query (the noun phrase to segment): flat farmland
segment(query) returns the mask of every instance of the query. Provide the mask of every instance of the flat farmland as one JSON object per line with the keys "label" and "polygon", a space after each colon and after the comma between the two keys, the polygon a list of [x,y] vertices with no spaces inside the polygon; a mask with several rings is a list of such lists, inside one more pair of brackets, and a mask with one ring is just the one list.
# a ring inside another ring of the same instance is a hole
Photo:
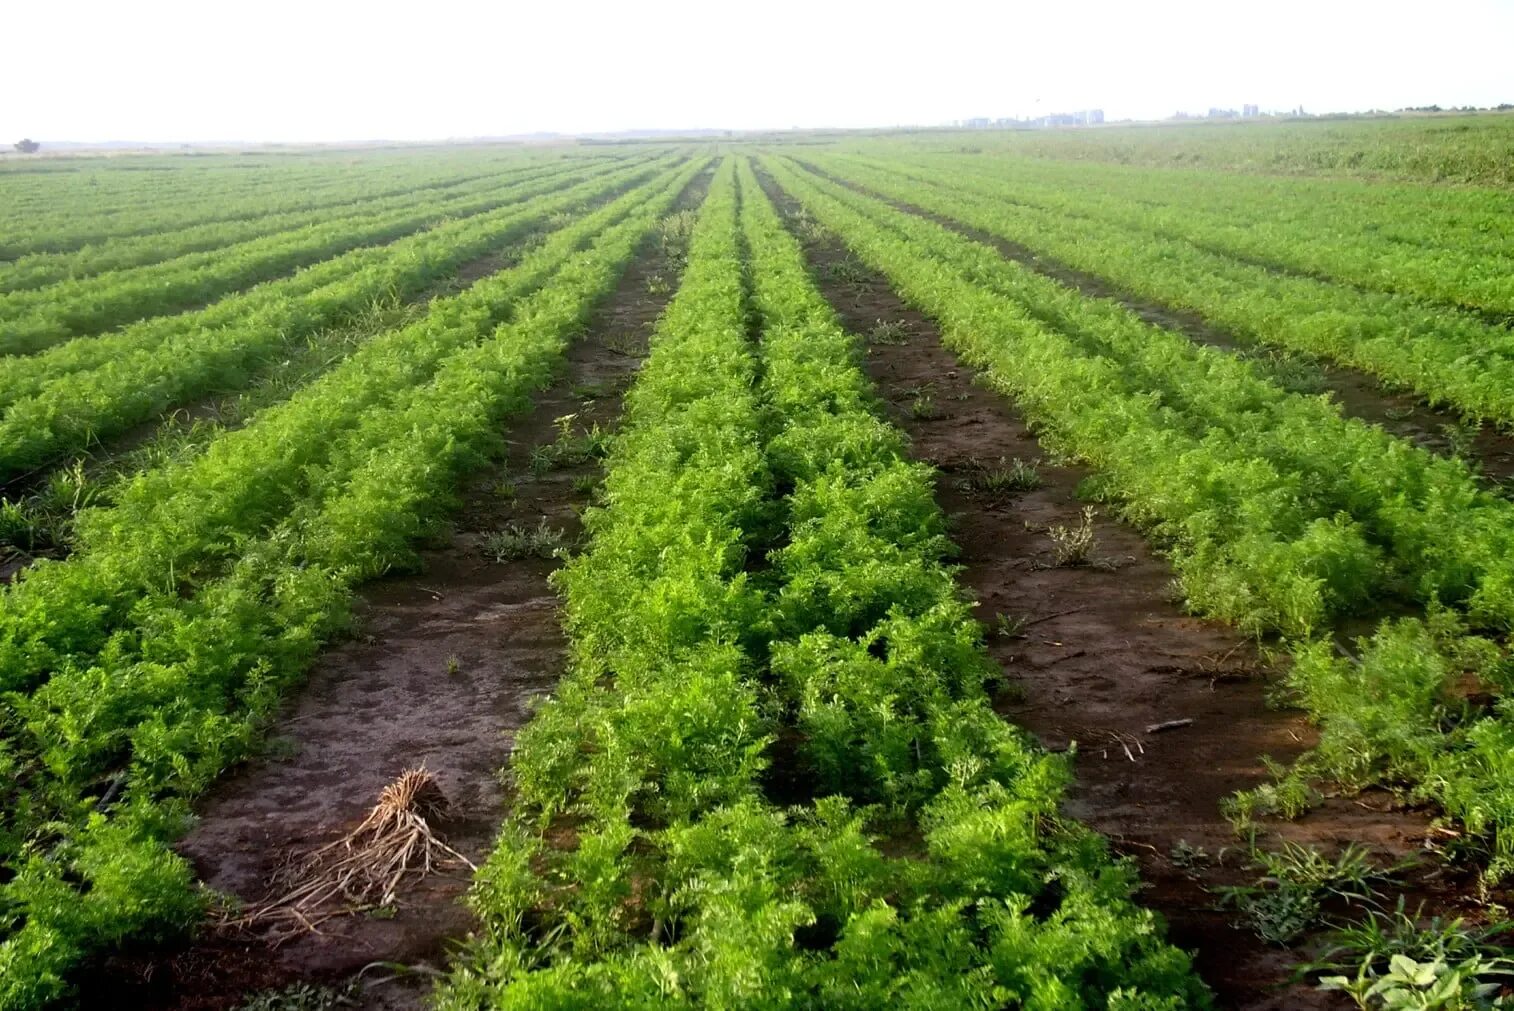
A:
{"label": "flat farmland", "polygon": [[1501,943],[1514,868],[1514,667],[1514,257],[1513,118],[1497,115],[1058,131],[931,131],[668,142],[7,159],[0,175],[0,1008],[547,1007],[1494,1008],[1513,977]]}

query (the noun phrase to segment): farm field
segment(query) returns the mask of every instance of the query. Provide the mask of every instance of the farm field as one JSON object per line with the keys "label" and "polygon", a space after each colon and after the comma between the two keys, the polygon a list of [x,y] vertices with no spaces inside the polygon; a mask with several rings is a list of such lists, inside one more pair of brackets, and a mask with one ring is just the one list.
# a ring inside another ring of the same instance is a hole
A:
{"label": "farm field", "polygon": [[1514,179],[1514,116],[1038,132],[954,131],[686,142],[0,161],[0,1007],[1003,1007],[1053,1009],[1494,1007],[1514,985],[1503,933],[1514,875],[1514,494]]}

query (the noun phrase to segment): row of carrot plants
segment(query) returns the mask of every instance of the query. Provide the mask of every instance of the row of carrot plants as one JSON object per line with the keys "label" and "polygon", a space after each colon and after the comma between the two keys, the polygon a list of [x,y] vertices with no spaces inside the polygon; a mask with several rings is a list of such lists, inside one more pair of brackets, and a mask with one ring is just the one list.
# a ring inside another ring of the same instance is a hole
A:
{"label": "row of carrot plants", "polygon": [[[479,295],[435,304],[427,323],[389,341],[387,356],[370,355],[363,368],[336,369],[311,386],[312,392],[213,442],[197,463],[139,479],[143,496],[157,488],[161,510],[120,503],[80,522],[98,533],[65,562],[32,568],[0,602],[0,615],[13,633],[31,624],[31,645],[51,655],[5,698],[3,741],[5,877],[0,899],[0,1008],[34,1007],[66,994],[69,973],[93,951],[184,931],[196,921],[205,900],[187,864],[167,848],[187,814],[187,801],[248,750],[282,693],[346,621],[351,592],[358,583],[414,561],[412,544],[445,513],[459,476],[502,447],[501,423],[522,409],[561,363],[563,348],[701,166],[693,162],[658,178],[600,213],[549,265],[547,254],[481,285]],[[183,530],[190,503],[216,503],[223,494],[248,507],[217,526]],[[150,554],[166,568],[120,580]],[[118,535],[133,521],[149,547],[144,552]],[[86,571],[114,581],[114,595],[92,589]]]}
{"label": "row of carrot plants", "polygon": [[[350,164],[276,166],[249,182],[245,172],[188,167],[164,174],[151,192],[141,174],[119,168],[99,170],[83,180],[64,178],[38,201],[40,206],[11,215],[0,233],[0,259],[12,259],[32,253],[65,252],[113,238],[140,235],[215,222],[257,218],[270,214],[340,205],[358,199],[391,196],[436,183],[487,177],[523,161],[518,155],[503,159],[468,157],[436,164],[420,158],[413,161],[382,159],[354,172]],[[131,179],[119,188],[117,205],[92,208],[87,195],[103,179]],[[0,176],[0,187],[10,194],[15,183],[7,176]]]}
{"label": "row of carrot plants", "polygon": [[996,675],[946,559],[951,550],[928,468],[908,461],[902,434],[881,420],[856,347],[806,276],[802,257],[746,167],[724,164],[693,233],[685,277],[653,337],[652,352],[627,399],[626,427],[613,444],[601,505],[586,516],[591,545],[554,577],[565,598],[572,669],[517,741],[512,760],[516,805],[472,893],[484,928],[441,991],[442,1008],[580,1006],[1187,1008],[1206,1003],[1184,955],[1164,943],[1153,916],[1130,902],[1131,877],[1096,837],[1058,816],[1065,761],[1039,752],[991,711],[984,686]]}
{"label": "row of carrot plants", "polygon": [[215,222],[149,234],[112,239],[65,253],[31,254],[0,265],[0,293],[32,289],[59,282],[173,260],[184,255],[212,250],[234,252],[237,243],[362,214],[373,214],[412,207],[418,202],[490,192],[503,186],[548,176],[562,168],[554,164],[526,163],[521,166],[463,180],[449,180],[378,198],[359,197],[343,204],[263,215],[255,218]]}
{"label": "row of carrot plants", "polygon": [[1011,241],[1074,268],[1109,281],[1121,289],[1172,308],[1189,311],[1236,336],[1328,358],[1369,372],[1392,384],[1411,389],[1435,404],[1451,405],[1466,415],[1514,425],[1514,331],[1473,315],[1381,292],[1362,291],[1308,277],[1286,275],[1149,233],[1013,204],[1013,193],[996,185],[958,179],[945,186],[910,171],[828,161],[845,177],[883,194]]}
{"label": "row of carrot plants", "polygon": [[1180,189],[1153,173],[1100,167],[1095,170],[1002,159],[943,157],[928,160],[914,159],[911,164],[945,177],[990,182],[1015,194],[1015,201],[1075,217],[1085,217],[1192,243],[1206,250],[1375,290],[1394,292],[1456,307],[1468,307],[1501,316],[1514,316],[1514,232],[1498,225],[1496,217],[1473,217],[1474,227],[1454,229],[1444,215],[1428,214],[1422,207],[1407,223],[1395,224],[1393,219],[1414,211],[1398,207],[1387,217],[1353,203],[1295,198],[1227,187],[1221,199],[1205,198],[1205,188],[1192,182]]}
{"label": "row of carrot plants", "polygon": [[[79,216],[71,227],[78,228],[84,216],[99,222],[148,210],[162,210],[176,203],[181,208],[272,193],[279,179],[303,190],[329,190],[342,184],[329,167],[315,162],[285,166],[241,164],[237,160],[185,162],[177,170],[164,165],[123,164],[85,159],[62,171],[20,173],[0,169],[0,184],[9,198],[0,216],[10,235],[36,231],[47,225],[66,225],[70,204]],[[444,178],[433,166],[415,180]],[[447,166],[446,171],[457,173],[456,166]]]}
{"label": "row of carrot plants", "polygon": [[571,166],[559,173],[491,187],[482,193],[435,194],[375,214],[364,211],[217,249],[190,254],[158,263],[0,295],[0,354],[33,353],[70,337],[95,333],[146,317],[173,312],[361,246],[383,243],[434,225],[452,216],[475,214],[554,191],[598,173],[598,168]]}
{"label": "row of carrot plants", "polygon": [[554,218],[648,178],[658,166],[637,164],[494,211],[448,223],[387,246],[361,249],[223,300],[199,312],[145,321],[115,333],[72,341],[34,357],[0,359],[0,475],[15,477],[155,418],[169,408],[215,389],[238,389],[261,363],[283,352],[289,344],[324,327],[335,325],[386,297],[412,298],[460,266],[548,225]]}
{"label": "row of carrot plants", "polygon": [[[1099,473],[1089,490],[1117,504],[1169,553],[1190,606],[1257,632],[1291,636],[1293,690],[1322,726],[1326,744],[1299,772],[1322,771],[1351,783],[1382,782],[1436,802],[1492,843],[1494,876],[1514,866],[1514,771],[1498,748],[1514,739],[1504,706],[1480,707],[1469,701],[1468,682],[1501,696],[1511,670],[1498,639],[1469,633],[1479,626],[1500,635],[1514,626],[1514,505],[1480,490],[1473,474],[1457,461],[1436,457],[1340,413],[1328,400],[1289,395],[1245,362],[1144,323],[1116,304],[1088,298],[1006,260],[992,249],[781,161],[768,164],[785,189],[942,327],[943,337],[1042,427],[1044,441],[1095,466]],[[1369,617],[1413,600],[1429,617],[1385,623],[1356,658],[1339,658],[1331,631],[1344,617]]]}
{"label": "row of carrot plants", "polygon": [[1508,219],[1514,211],[1514,197],[1508,190],[1483,187],[1442,187],[1377,180],[1315,179],[1175,168],[1164,169],[1089,163],[1034,162],[1012,157],[975,159],[980,166],[991,162],[1008,177],[1048,178],[1052,172],[1069,187],[1087,193],[1116,192],[1148,205],[1194,206],[1211,212],[1233,206],[1243,217],[1297,224],[1390,244],[1433,248],[1442,246],[1496,254],[1505,253],[1507,240],[1514,237],[1514,226]]}

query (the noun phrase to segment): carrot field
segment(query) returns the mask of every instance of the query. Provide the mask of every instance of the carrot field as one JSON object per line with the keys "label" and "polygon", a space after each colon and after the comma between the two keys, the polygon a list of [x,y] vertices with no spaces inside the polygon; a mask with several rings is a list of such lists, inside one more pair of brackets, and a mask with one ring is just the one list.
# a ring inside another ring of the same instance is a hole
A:
{"label": "carrot field", "polygon": [[754,136],[722,140],[9,158],[0,170],[0,1007],[880,1008],[1472,1008],[1514,1006],[1514,963],[1502,947],[1514,860],[1514,484],[1514,116],[1502,114],[1327,122]]}

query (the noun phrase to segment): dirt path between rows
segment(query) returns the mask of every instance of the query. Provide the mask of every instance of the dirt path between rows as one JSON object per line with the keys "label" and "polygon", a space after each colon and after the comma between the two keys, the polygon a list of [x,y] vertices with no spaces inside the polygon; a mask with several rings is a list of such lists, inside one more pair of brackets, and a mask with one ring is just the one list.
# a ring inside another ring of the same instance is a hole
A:
{"label": "dirt path between rows", "polygon": [[[1465,426],[1456,411],[1432,407],[1415,392],[1391,389],[1380,377],[1321,358],[1290,351],[1284,354],[1308,366],[1306,382],[1332,394],[1346,416],[1366,421],[1440,456],[1458,455],[1479,470],[1488,485],[1497,485],[1514,478],[1514,433],[1501,432],[1493,425]],[[1229,333],[1213,325],[1196,313],[1173,309],[1129,293],[1095,275],[1072,268],[1027,247],[916,206],[890,198],[804,162],[799,162],[807,171],[899,210],[928,220],[995,249],[1007,259],[1068,286],[1089,297],[1116,302],[1150,324],[1182,334],[1197,343],[1242,355],[1267,351],[1268,345]]]}
{"label": "dirt path between rows", "polygon": [[[1089,469],[1050,461],[1015,408],[979,384],[942,344],[938,329],[833,239],[794,229],[804,243],[817,282],[849,330],[866,336],[881,322],[894,326],[887,339],[870,342],[865,366],[887,403],[889,418],[910,434],[913,456],[938,467],[938,499],[950,517],[965,586],[978,602],[978,617],[992,630],[1000,613],[1028,622],[1016,637],[989,634],[990,650],[1013,686],[996,699],[997,710],[1056,750],[1077,741],[1076,780],[1065,810],[1110,838],[1116,850],[1136,859],[1147,887],[1140,900],[1166,916],[1174,942],[1196,953],[1198,969],[1225,1008],[1277,1011],[1350,1006],[1288,979],[1298,953],[1264,944],[1256,935],[1235,925],[1236,912],[1218,908],[1212,888],[1251,882],[1257,875],[1245,869],[1245,848],[1220,813],[1223,798],[1269,779],[1261,755],[1289,761],[1315,740],[1301,714],[1268,708],[1269,673],[1252,644],[1222,624],[1184,615],[1171,592],[1172,571],[1132,528],[1106,518],[1095,519],[1095,566],[1053,567],[1049,526],[1077,526],[1083,506],[1076,492]],[[1297,822],[1276,827],[1280,836],[1334,853],[1350,842],[1364,843],[1386,864],[1418,851],[1427,823],[1419,816],[1383,810],[1378,797],[1369,806],[1333,799]],[[1009,496],[974,490],[969,482],[980,466],[1016,459],[1039,462],[1040,487]],[[798,206],[764,176],[764,186],[790,221]],[[1146,727],[1176,719],[1193,723],[1151,734]],[[922,390],[932,406],[920,410]]]}
{"label": "dirt path between rows", "polygon": [[[472,476],[450,534],[422,552],[422,571],[374,583],[360,597],[358,636],[327,651],[272,731],[267,754],[230,775],[198,808],[199,821],[178,847],[209,886],[252,903],[268,894],[268,882],[289,858],[339,838],[361,821],[383,787],[407,768],[421,764],[434,774],[450,806],[440,830],[447,843],[476,863],[485,856],[502,819],[505,798],[499,775],[508,758],[514,731],[527,722],[535,699],[552,688],[561,672],[565,643],[558,624],[558,601],[546,579],[557,563],[546,556],[499,561],[491,557],[490,535],[505,529],[559,531],[567,544],[577,541],[598,459],[571,457],[544,470],[532,468],[533,451],[558,441],[565,428],[575,434],[612,427],[656,320],[670,296],[678,268],[653,236],[569,351],[562,378],[535,399],[531,413],[510,423],[507,459]],[[452,943],[474,924],[461,900],[471,880],[465,867],[408,885],[396,907],[379,915],[341,917],[277,946],[258,936],[207,936],[189,948],[115,957],[88,985],[83,998],[119,1007],[203,1009],[235,1007],[250,993],[301,984],[350,987],[349,999],[364,1007],[418,1007]],[[696,208],[708,185],[704,174],[682,195],[679,207]],[[378,962],[420,967],[422,973],[398,978]]]}

